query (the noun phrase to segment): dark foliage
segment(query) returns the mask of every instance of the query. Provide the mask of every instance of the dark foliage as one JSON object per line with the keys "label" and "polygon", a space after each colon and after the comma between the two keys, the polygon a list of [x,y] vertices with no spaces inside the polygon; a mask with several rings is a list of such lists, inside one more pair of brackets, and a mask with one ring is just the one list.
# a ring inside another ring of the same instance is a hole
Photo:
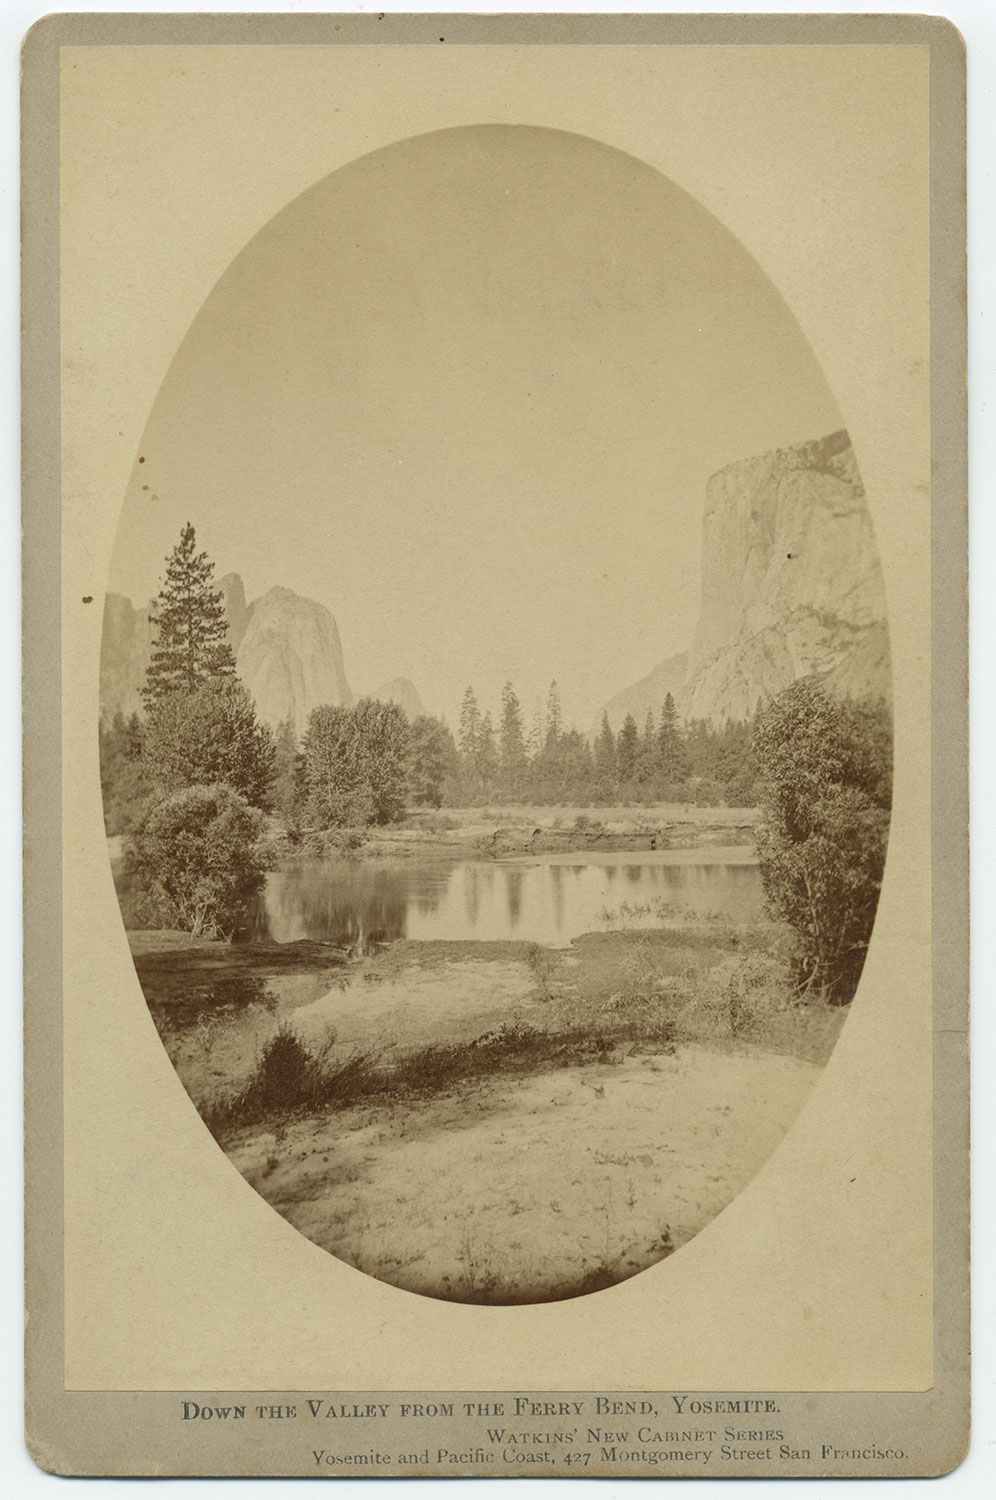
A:
{"label": "dark foliage", "polygon": [[408,793],[410,734],[407,718],[399,705],[364,698],[352,710],[339,706],[323,706],[312,711],[303,743],[303,782],[307,817],[319,828],[393,822],[404,814]]}
{"label": "dark foliage", "polygon": [[150,704],[144,736],[144,772],[149,785],[158,795],[170,794],[191,786],[223,783],[231,787],[253,807],[269,808],[275,771],[274,740],[268,728],[258,723],[252,701],[243,685],[236,678],[219,678],[200,683],[190,691],[180,689],[158,695]]}
{"label": "dark foliage", "polygon": [[99,729],[99,751],[102,794],[106,834],[110,836],[126,833],[140,821],[146,810],[149,794],[149,785],[143,758],[144,726],[136,713],[126,720],[119,710],[109,726],[102,723]]}
{"label": "dark foliage", "polygon": [[866,955],[876,911],[884,868],[891,802],[891,725],[885,707],[843,703],[829,697],[813,678],[792,684],[759,715],[753,739],[753,753],[761,779],[765,819],[759,839],[760,869],[771,915],[789,924],[796,936],[795,976],[798,987],[822,989],[835,1003],[845,1003],[853,996]]}
{"label": "dark foliage", "polygon": [[235,676],[235,663],[227,637],[227,626],[222,593],[210,587],[215,567],[204,552],[197,553],[194,527],[188,522],[175,549],[167,560],[166,578],[155,603],[151,621],[157,632],[143,693],[148,704],[154,704],[162,695],[180,691],[190,692],[212,679]]}
{"label": "dark foliage", "polygon": [[251,904],[262,888],[268,862],[260,841],[263,827],[263,815],[228,785],[192,786],[156,802],[126,840],[126,867],[158,914],[158,924],[201,935],[229,938],[244,926]]}

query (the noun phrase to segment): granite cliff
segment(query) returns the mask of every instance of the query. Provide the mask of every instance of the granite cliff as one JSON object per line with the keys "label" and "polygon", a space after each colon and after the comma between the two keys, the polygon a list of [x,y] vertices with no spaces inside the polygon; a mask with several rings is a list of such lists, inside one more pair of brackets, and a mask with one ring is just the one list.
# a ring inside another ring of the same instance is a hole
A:
{"label": "granite cliff", "polygon": [[617,695],[606,707],[614,729],[628,711],[641,723],[648,708],[658,709],[668,689],[685,719],[740,722],[794,681],[815,673],[840,697],[887,699],[890,695],[890,664],[883,581],[869,512],[847,432],[838,433],[735,463],[715,474],[707,484],[703,529],[701,598],[697,627],[689,656],[669,658],[639,683]]}
{"label": "granite cliff", "polygon": [[734,464],[714,475],[708,483],[703,528],[703,563],[700,613],[688,667],[685,713],[690,718],[742,720],[796,679],[817,674],[840,696],[887,698],[891,689],[883,580],[865,495],[847,433],[841,430],[827,437]]}
{"label": "granite cliff", "polygon": [[350,706],[354,699],[345,676],[341,644],[335,620],[325,607],[278,585],[250,605],[245,629],[236,652],[236,671],[255,702],[260,719],[273,727],[290,718],[298,735],[303,733],[312,709],[325,704]]}
{"label": "granite cliff", "polygon": [[[238,574],[227,574],[219,581],[229,625],[229,640],[235,654],[237,673],[254,699],[259,719],[273,727],[289,717],[300,735],[313,708],[321,704],[351,705],[354,699],[345,674],[341,644],[335,620],[325,606],[278,586],[247,606],[242,581]],[[111,718],[119,709],[127,715],[142,708],[141,692],[152,647],[152,629],[149,623],[150,607],[136,608],[124,595],[108,594],[105,604],[100,680],[101,716]]]}
{"label": "granite cliff", "polygon": [[102,717],[110,720],[119,709],[126,717],[143,709],[141,693],[151,652],[153,631],[150,622],[150,606],[135,608],[130,599],[120,594],[108,593],[105,598],[100,666],[100,711]]}
{"label": "granite cliff", "polygon": [[228,626],[228,638],[233,653],[237,653],[247,628],[250,612],[246,602],[244,586],[241,577],[235,573],[228,573],[220,579],[217,586],[222,594]]}

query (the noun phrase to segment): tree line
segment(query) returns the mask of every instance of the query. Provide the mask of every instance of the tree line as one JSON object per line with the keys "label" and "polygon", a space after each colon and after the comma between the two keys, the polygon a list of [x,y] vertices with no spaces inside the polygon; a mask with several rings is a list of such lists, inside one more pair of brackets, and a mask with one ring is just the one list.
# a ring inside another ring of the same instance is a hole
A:
{"label": "tree line", "polygon": [[695,802],[706,805],[753,805],[757,775],[751,748],[752,722],[715,726],[703,720],[682,724],[673,696],[669,692],[657,711],[649,710],[641,728],[629,713],[616,734],[605,713],[593,743],[574,728],[565,727],[557,681],[550,684],[545,710],[538,710],[527,732],[521,703],[510,681],[503,686],[497,730],[489,711],[482,712],[474,688],[467,687],[462,701],[456,759],[443,788],[444,801],[453,804],[521,802],[543,805],[604,805],[624,803]]}
{"label": "tree line", "polygon": [[236,675],[221,593],[213,587],[213,567],[188,524],[170,558],[151,619],[157,633],[143,691],[144,712],[100,726],[100,762],[107,832],[123,834],[126,865],[147,924],[228,937],[242,926],[272,863],[273,825],[294,831],[350,829],[399,821],[410,807],[492,802],[595,803],[680,800],[762,806],[757,852],[769,913],[791,929],[796,986],[844,1003],[853,993],[870,937],[883,872],[891,801],[891,719],[884,705],[840,702],[810,678],[793,684],[743,725],[682,724],[671,694],[640,728],[630,714],[615,734],[606,716],[593,743],[565,724],[556,682],[528,731],[514,686],[504,685],[497,728],[469,686],[464,695],[456,739],[442,720],[423,715],[410,722],[399,706],[365,698],[351,708],[326,704],[313,710],[300,743],[290,722],[272,732],[258,721],[252,699]]}

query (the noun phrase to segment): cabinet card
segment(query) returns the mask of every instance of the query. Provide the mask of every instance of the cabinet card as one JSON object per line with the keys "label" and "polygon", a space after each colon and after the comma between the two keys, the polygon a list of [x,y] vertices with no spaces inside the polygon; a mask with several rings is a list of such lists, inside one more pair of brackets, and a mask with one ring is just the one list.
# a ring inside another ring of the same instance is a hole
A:
{"label": "cabinet card", "polygon": [[29,1448],[57,1474],[444,1477],[932,1476],[954,1468],[967,1449],[967,916],[964,55],[951,25],[923,17],[58,15],[37,23],[24,54],[26,980]]}

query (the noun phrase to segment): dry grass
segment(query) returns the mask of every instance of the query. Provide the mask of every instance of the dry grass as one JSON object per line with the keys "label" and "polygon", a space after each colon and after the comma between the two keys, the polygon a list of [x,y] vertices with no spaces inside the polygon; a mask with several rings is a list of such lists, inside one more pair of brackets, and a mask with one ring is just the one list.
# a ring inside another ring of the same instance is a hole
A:
{"label": "dry grass", "polygon": [[[586,934],[567,951],[520,944],[534,984],[534,1006],[528,1017],[497,1022],[478,1036],[434,1039],[432,1044],[384,1047],[364,1044],[343,1055],[330,1028],[318,1038],[302,1037],[286,1020],[263,1042],[251,1071],[235,1087],[200,1105],[212,1128],[221,1133],[288,1114],[349,1109],[371,1100],[385,1102],[436,1095],[481,1078],[532,1074],[562,1067],[618,1064],[626,1056],[667,1056],[685,1044],[729,1052],[768,1052],[822,1065],[829,1056],[847,1012],[817,999],[801,1000],[792,992],[788,964],[771,929],[761,927],[737,932],[709,921],[683,927]],[[481,963],[505,957],[505,945],[482,945]],[[407,961],[412,963],[422,944],[404,944]],[[458,961],[463,945],[454,944],[449,958]],[[438,964],[440,944],[427,945]]]}

